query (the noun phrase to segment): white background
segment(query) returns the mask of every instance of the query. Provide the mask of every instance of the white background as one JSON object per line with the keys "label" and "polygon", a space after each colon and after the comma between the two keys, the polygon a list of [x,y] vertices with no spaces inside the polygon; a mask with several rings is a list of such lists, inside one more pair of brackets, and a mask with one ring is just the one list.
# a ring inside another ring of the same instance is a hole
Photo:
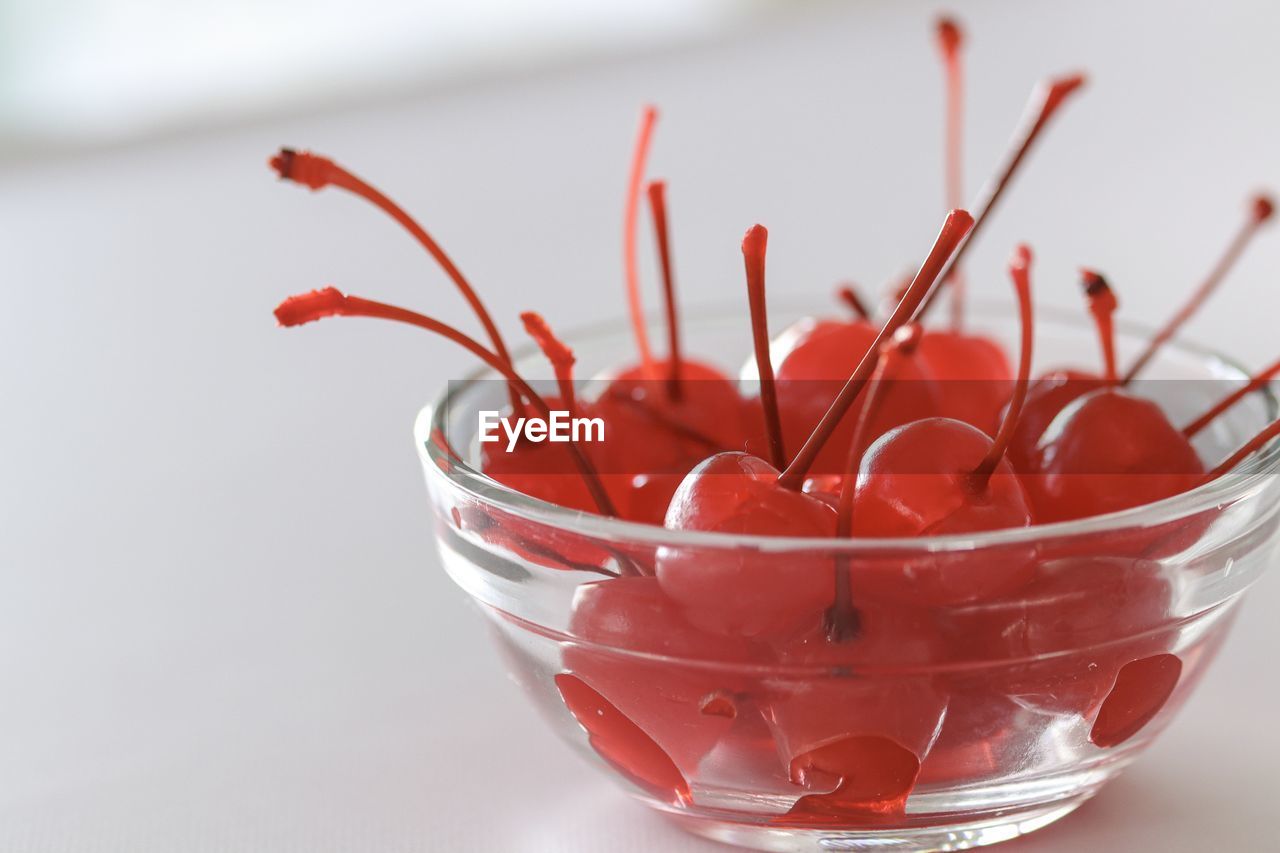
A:
{"label": "white background", "polygon": [[[337,155],[414,209],[476,282],[513,338],[519,309],[541,309],[561,328],[621,313],[620,203],[638,104],[650,98],[663,106],[652,171],[669,179],[681,289],[692,303],[740,296],[740,234],[756,220],[769,225],[772,292],[824,296],[839,276],[875,284],[917,258],[940,221],[940,80],[929,29],[932,4],[864,3],[818,8],[695,45],[447,88],[375,107],[253,123],[74,154],[17,157],[0,166],[0,382],[0,500],[0,851],[590,851],[709,850],[634,806],[552,739],[503,674],[478,616],[438,567],[410,431],[416,408],[471,365],[460,352],[411,330],[351,321],[286,332],[274,328],[269,309],[285,294],[327,284],[428,309],[472,327],[459,298],[411,242],[359,201],[274,184],[263,159],[282,142]],[[1003,297],[999,263],[1016,238],[1036,244],[1042,302],[1075,304],[1074,267],[1085,262],[1110,273],[1129,317],[1158,321],[1201,275],[1239,219],[1244,195],[1257,185],[1280,187],[1277,16],[1268,4],[973,2],[962,5],[971,33],[970,187],[991,166],[1038,75],[1081,67],[1093,73],[1092,88],[1066,111],[972,258],[974,287]],[[1273,835],[1276,738],[1276,579],[1259,583],[1222,657],[1184,714],[1144,760],[1080,812],[1011,851],[1261,849]],[[1280,232],[1263,239],[1192,331],[1254,365],[1276,358]]]}

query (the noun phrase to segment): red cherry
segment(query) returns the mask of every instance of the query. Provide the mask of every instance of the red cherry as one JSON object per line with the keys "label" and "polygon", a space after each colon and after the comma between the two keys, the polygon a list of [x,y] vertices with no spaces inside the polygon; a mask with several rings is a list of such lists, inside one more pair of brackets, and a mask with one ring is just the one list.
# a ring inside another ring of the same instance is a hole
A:
{"label": "red cherry", "polygon": [[760,661],[760,651],[744,639],[703,632],[686,621],[675,602],[663,593],[654,577],[621,578],[583,585],[575,592],[569,633],[585,643],[566,647],[563,666],[596,690],[662,749],[687,778],[695,777],[701,759],[732,729],[732,715],[710,713],[705,708],[710,697],[729,697],[754,688],[742,665]]}
{"label": "red cherry", "polygon": [[[786,446],[798,448],[821,420],[845,381],[869,352],[879,330],[865,321],[807,319],[784,331],[771,349],[777,364],[778,403],[781,414],[783,441]],[[894,427],[935,414],[940,406],[939,389],[917,360],[907,360],[902,363],[894,381],[885,392],[868,435],[869,440]],[[840,423],[814,464],[812,474],[837,473],[843,471],[855,423],[864,407],[860,402]]]}
{"label": "red cherry", "polygon": [[1062,369],[1047,372],[1030,384],[1020,417],[1008,450],[1008,459],[1017,472],[1031,471],[1035,459],[1040,438],[1059,413],[1075,400],[1096,389],[1109,387],[1104,377],[1078,370]]}
{"label": "red cherry", "polygon": [[1031,525],[1032,517],[1025,494],[1015,474],[1003,456],[1019,416],[1032,354],[1033,318],[1029,281],[1030,249],[1021,245],[1011,260],[1010,269],[1018,297],[1022,327],[1022,340],[1019,377],[1014,398],[995,440],[966,424],[946,418],[931,418],[907,424],[881,436],[861,458],[856,484],[847,482],[854,532],[869,536],[910,537],[990,530]]}
{"label": "red cherry", "polygon": [[[779,478],[780,485],[789,489],[799,489],[821,454],[839,429],[849,410],[858,402],[878,360],[880,347],[916,314],[936,283],[948,260],[962,243],[973,224],[973,218],[964,210],[953,210],[947,216],[933,246],[900,301],[882,327],[878,335],[868,346],[841,389]],[[840,454],[836,454],[836,465],[827,470],[842,470]]]}
{"label": "red cherry", "polygon": [[1031,385],[1009,449],[1009,460],[1018,472],[1031,472],[1036,466],[1040,440],[1046,429],[1068,405],[1093,390],[1112,387],[1117,385],[1114,332],[1114,315],[1119,305],[1107,281],[1095,271],[1084,269],[1081,273],[1081,284],[1088,308],[1097,333],[1104,366],[1101,375],[1071,369],[1050,371]]}
{"label": "red cherry", "polygon": [[1130,383],[1162,346],[1170,340],[1201,307],[1220,285],[1264,223],[1271,219],[1274,212],[1274,203],[1267,194],[1257,194],[1250,199],[1246,219],[1205,279],[1193,292],[1186,302],[1154,336],[1123,377],[1122,384]]}
{"label": "red cherry", "polygon": [[[619,507],[626,518],[660,525],[672,495],[687,472],[708,455],[727,448],[740,447],[746,442],[748,417],[735,385],[715,369],[687,359],[681,362],[681,397],[674,401],[668,397],[664,382],[643,378],[643,368],[637,366],[626,370],[609,380],[600,396],[591,403],[592,414],[606,419],[606,441],[592,446],[606,475],[626,475],[630,497]],[[654,361],[655,369],[663,370],[665,361]]]}
{"label": "red cherry", "polygon": [[[802,491],[824,500],[839,508],[844,484],[849,477],[856,476],[857,466],[874,435],[872,422],[882,403],[886,387],[897,379],[904,363],[913,356],[923,335],[923,328],[917,324],[909,324],[899,328],[891,339],[881,346],[876,364],[864,394],[863,404],[857,413],[849,446],[848,461],[841,472],[811,474],[805,479]],[[847,506],[841,513],[837,535],[843,537],[851,535],[846,522],[850,514]]]}
{"label": "red cherry", "polygon": [[[855,534],[884,537],[912,537],[965,533],[1029,526],[1034,520],[1028,499],[1017,476],[1003,456],[1019,416],[1032,356],[1033,318],[1029,279],[1030,249],[1020,245],[1009,265],[1017,293],[1022,325],[1019,376],[1014,396],[995,440],[967,424],[945,418],[929,418],[894,429],[879,438],[860,459],[856,482],[845,481],[841,498],[842,520]],[[907,565],[867,566],[854,583],[868,595],[929,604],[947,604],[989,597],[1017,587],[1029,578],[1033,554],[1017,549],[1012,553],[975,560],[967,555],[934,555]]]}
{"label": "red cherry", "polygon": [[[865,358],[784,475],[761,459],[740,453],[724,453],[711,457],[688,474],[674,496],[664,522],[671,529],[788,536],[830,536],[834,530],[834,514],[829,505],[799,491],[806,471],[847,409],[857,400],[870,375],[874,359]],[[745,549],[712,558],[702,549],[669,548],[659,551],[657,574],[665,592],[683,605],[692,622],[712,630],[749,635],[784,634],[801,625],[833,598],[833,576],[820,562],[781,565],[774,555]],[[887,341],[917,308],[946,260],[972,222],[965,211],[952,211],[907,294],[882,329],[879,337]],[[761,368],[760,375],[767,378],[768,370]],[[766,359],[759,348],[757,358]]]}
{"label": "red cherry", "polygon": [[1187,491],[1201,481],[1205,470],[1195,450],[1155,403],[1108,388],[1087,393],[1063,410],[1041,437],[1034,463],[1022,477],[1038,519],[1045,522],[1064,521],[1113,512],[1150,503]]}
{"label": "red cherry", "polygon": [[[664,592],[680,604],[689,620],[700,627],[720,633],[753,636],[784,634],[815,620],[832,598],[832,573],[817,561],[781,562],[776,555],[744,547],[723,553],[709,554],[705,549],[664,547],[658,553],[657,576]],[[738,452],[716,454],[693,469],[674,494],[664,522],[671,530],[689,530],[769,536],[826,537],[834,534],[835,514],[829,505],[803,493],[778,487],[778,471],[762,459]]]}
{"label": "red cherry", "polygon": [[1008,399],[1014,376],[1009,361],[1000,345],[987,337],[953,331],[933,331],[924,333],[918,351],[918,358],[926,376],[935,381],[937,397],[936,414],[969,424],[985,432],[994,431],[999,423],[1001,412]]}

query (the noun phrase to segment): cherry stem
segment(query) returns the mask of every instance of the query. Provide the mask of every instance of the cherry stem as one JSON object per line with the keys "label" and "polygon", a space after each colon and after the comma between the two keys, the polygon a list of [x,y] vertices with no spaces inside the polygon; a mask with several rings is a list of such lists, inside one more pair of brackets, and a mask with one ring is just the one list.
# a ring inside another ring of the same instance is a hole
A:
{"label": "cherry stem", "polygon": [[913,320],[918,320],[929,310],[942,286],[958,267],[966,251],[998,202],[1029,151],[1048,123],[1068,97],[1086,83],[1083,75],[1077,74],[1053,79],[1039,84],[1028,102],[1028,108],[1011,142],[1002,165],[981,190],[975,208],[974,223],[967,239],[960,244],[939,278],[939,283],[924,301]]}
{"label": "cherry stem", "polygon": [[[853,508],[857,476],[860,467],[864,443],[869,433],[872,420],[883,398],[883,387],[886,380],[891,378],[901,360],[914,352],[923,334],[922,326],[909,324],[900,328],[878,353],[877,361],[866,390],[866,401],[858,416],[850,446],[838,501],[836,537],[850,539],[853,535]],[[847,642],[857,636],[859,626],[859,616],[852,599],[852,581],[848,555],[837,557],[833,605],[827,611],[825,619],[828,641],[835,643]]]}
{"label": "cherry stem", "polygon": [[1027,396],[1033,352],[1034,328],[1034,312],[1031,293],[1030,270],[1032,255],[1030,248],[1023,244],[1018,246],[1009,262],[1008,270],[1014,285],[1018,302],[1020,326],[1020,349],[1018,373],[1012,396],[994,440],[987,453],[967,479],[967,485],[973,494],[981,494],[987,489],[991,477],[1002,459],[1014,434]]}
{"label": "cherry stem", "polygon": [[[344,294],[332,287],[288,297],[274,310],[280,326],[291,327],[334,316],[368,317],[396,321],[420,327],[450,340],[466,349],[502,375],[536,408],[541,416],[549,420],[552,413],[547,403],[514,369],[509,363],[476,341],[448,325],[428,316],[390,305]],[[607,516],[616,516],[617,512],[605,490],[593,465],[576,442],[568,441],[567,446],[576,466],[601,513]]]}
{"label": "cherry stem", "polygon": [[[335,186],[364,199],[383,211],[408,231],[433,258],[453,282],[483,326],[496,354],[510,366],[512,360],[501,334],[487,309],[469,282],[452,260],[428,232],[400,206],[380,191],[329,158],[309,152],[283,148],[268,161],[281,179],[304,185],[315,191],[330,186]],[[514,412],[521,412],[519,396],[513,387],[509,391]]]}
{"label": "cherry stem", "polygon": [[[964,204],[963,191],[963,137],[964,79],[961,51],[964,41],[964,34],[958,23],[953,18],[943,17],[937,21],[936,32],[943,61],[946,83],[945,181],[946,185],[946,204],[948,208],[959,208]],[[959,331],[964,325],[965,284],[961,271],[957,268],[950,278],[951,300],[951,323],[954,331]]]}
{"label": "cherry stem", "polygon": [[853,285],[845,284],[838,287],[836,293],[837,298],[850,308],[859,320],[871,322],[871,315],[864,302]]}
{"label": "cherry stem", "polygon": [[631,163],[624,215],[624,271],[629,310],[635,338],[645,377],[651,380],[656,378],[654,360],[649,342],[640,288],[637,242],[640,196],[653,129],[657,118],[657,109],[647,105],[643,110]]}
{"label": "cherry stem", "polygon": [[1202,483],[1210,482],[1224,475],[1239,465],[1246,458],[1280,435],[1280,418],[1271,423],[1260,432],[1230,455],[1230,456],[1204,476]]}
{"label": "cherry stem", "polygon": [[873,371],[880,348],[899,328],[909,322],[921,307],[922,302],[936,283],[948,259],[952,257],[974,224],[973,217],[966,211],[957,209],[948,213],[932,248],[901,299],[854,371],[829,408],[786,469],[782,471],[777,482],[782,487],[798,490],[817,456],[851,406],[855,403]]}
{"label": "cherry stem", "polygon": [[1104,277],[1095,271],[1087,269],[1081,269],[1081,283],[1098,336],[1104,364],[1103,378],[1107,385],[1118,385],[1115,346],[1114,323],[1114,314],[1118,306],[1118,302],[1112,290]]}
{"label": "cherry stem", "polygon": [[526,332],[535,342],[552,366],[561,398],[566,408],[575,417],[578,410],[573,374],[576,357],[573,351],[556,336],[542,316],[535,312],[524,312],[520,316]]}
{"label": "cherry stem", "polygon": [[919,324],[907,324],[898,329],[890,340],[880,349],[874,370],[868,383],[865,404],[859,412],[848,454],[837,507],[837,522],[836,537],[849,539],[853,534],[853,502],[857,475],[874,416],[883,398],[885,380],[892,378],[902,360],[912,355],[918,346],[924,330]]}
{"label": "cherry stem", "polygon": [[664,303],[668,335],[668,368],[666,382],[666,390],[669,401],[678,402],[683,398],[682,379],[682,360],[680,342],[679,314],[675,291],[666,201],[666,181],[655,180],[650,182],[647,189],[659,253],[659,260],[663,283]]}
{"label": "cherry stem", "polygon": [[786,461],[774,373],[771,361],[765,289],[765,266],[768,232],[764,226],[756,224],[747,231],[742,242],[755,359],[760,383],[760,396],[769,444],[771,462],[779,471],[785,467]]}
{"label": "cherry stem", "polygon": [[1274,204],[1267,195],[1259,194],[1250,199],[1248,217],[1235,234],[1225,250],[1207,276],[1186,302],[1151,339],[1121,380],[1121,385],[1128,385],[1154,356],[1185,324],[1203,305],[1230,272],[1263,224],[1270,219],[1274,211]]}
{"label": "cherry stem", "polygon": [[1249,382],[1232,392],[1182,429],[1183,435],[1188,438],[1192,438],[1205,428],[1210,423],[1245,397],[1265,386],[1280,373],[1280,359],[1252,377]]}

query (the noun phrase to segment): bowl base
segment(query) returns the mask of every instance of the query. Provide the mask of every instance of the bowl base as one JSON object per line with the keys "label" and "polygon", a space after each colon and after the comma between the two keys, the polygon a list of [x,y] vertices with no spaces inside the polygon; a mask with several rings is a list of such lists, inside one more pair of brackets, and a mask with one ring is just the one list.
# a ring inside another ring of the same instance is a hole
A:
{"label": "bowl base", "polygon": [[698,815],[648,802],[686,831],[716,841],[749,849],[779,853],[829,853],[833,851],[900,851],[912,853],[967,850],[1014,839],[1051,824],[1075,810],[1096,792],[1096,788],[1067,799],[1022,810],[1004,812],[998,816],[934,826],[910,827],[887,830],[844,830],[825,828],[782,827],[736,822]]}

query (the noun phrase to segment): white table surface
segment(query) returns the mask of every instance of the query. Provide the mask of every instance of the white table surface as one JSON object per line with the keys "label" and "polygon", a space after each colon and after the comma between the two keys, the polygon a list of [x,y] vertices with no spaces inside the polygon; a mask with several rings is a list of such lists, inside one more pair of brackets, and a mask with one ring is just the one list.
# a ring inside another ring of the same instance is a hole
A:
{"label": "white table surface", "polygon": [[[340,155],[417,211],[478,284],[514,336],[517,310],[540,308],[563,327],[621,312],[618,209],[637,104],[653,98],[665,108],[652,166],[669,179],[682,288],[691,303],[740,294],[739,235],[756,220],[770,225],[772,290],[814,295],[845,274],[874,283],[915,258],[938,224],[938,70],[927,34],[932,5],[870,3],[826,11],[694,49],[471,86],[356,112],[298,118],[96,153],[8,163],[0,176],[3,533],[0,549],[0,851],[595,851],[710,850],[633,805],[552,739],[503,674],[478,615],[438,567],[409,428],[418,405],[470,365],[459,352],[410,330],[349,321],[284,333],[269,315],[281,295],[329,283],[469,321],[460,302],[411,242],[356,200],[275,185],[262,161],[281,142]],[[1280,187],[1277,14],[1262,3],[1180,9],[1181,4],[973,2],[963,6],[972,30],[971,185],[990,166],[1037,75],[1081,66],[1094,72],[1094,88],[1069,109],[972,259],[978,289],[1003,296],[999,263],[1015,238],[1038,244],[1043,301],[1074,304],[1074,266],[1087,262],[1110,272],[1130,316],[1156,320],[1206,267],[1237,221],[1243,194],[1260,183]],[[1076,815],[1009,850],[1258,850],[1273,844],[1276,737],[1276,579],[1260,582],[1220,660],[1180,719],[1139,764]],[[1262,241],[1193,330],[1256,365],[1276,357],[1280,232]]]}

